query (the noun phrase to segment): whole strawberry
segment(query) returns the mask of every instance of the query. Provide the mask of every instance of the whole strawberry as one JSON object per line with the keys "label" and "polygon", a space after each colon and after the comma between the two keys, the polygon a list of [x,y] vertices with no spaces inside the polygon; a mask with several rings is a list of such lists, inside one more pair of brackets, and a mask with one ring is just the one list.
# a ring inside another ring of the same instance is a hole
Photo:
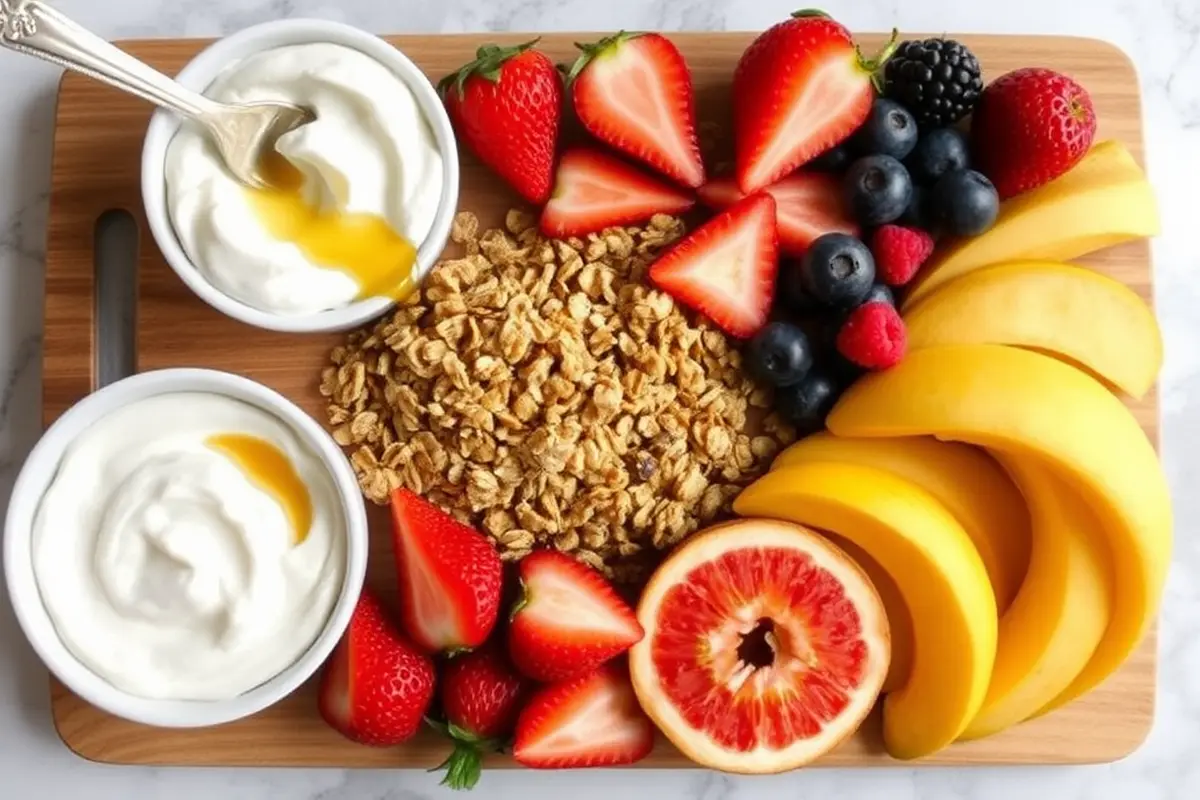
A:
{"label": "whole strawberry", "polygon": [[347,630],[325,667],[321,679],[318,698],[319,712],[329,725],[351,740],[371,746],[390,746],[404,742],[415,734],[434,696],[435,674],[432,661],[398,631],[376,597],[364,588]]}
{"label": "whole strawberry", "polygon": [[528,201],[540,205],[548,199],[552,185],[555,153],[559,134],[562,104],[562,83],[554,64],[544,53],[532,48],[537,39],[510,48],[488,43],[477,50],[476,59],[442,80],[439,84],[448,112],[460,138],[472,152]]}
{"label": "whole strawberry", "polygon": [[1075,166],[1092,145],[1096,130],[1096,117],[1091,97],[1082,86],[1067,76],[1045,68],[1024,68],[1002,75],[986,87],[974,111],[971,127],[971,137],[974,165],[993,182],[1002,200],[1050,182]]}
{"label": "whole strawberry", "polygon": [[513,732],[526,688],[524,681],[515,671],[501,647],[489,645],[482,649],[451,659],[443,671],[440,694],[445,723],[430,721],[431,725],[449,735],[455,744],[451,754],[438,768],[445,768],[447,772],[442,784],[454,789],[471,789],[480,777],[482,757],[485,751],[500,749]]}
{"label": "whole strawberry", "polygon": [[873,77],[897,46],[897,32],[879,56],[868,61],[858,49],[847,29],[822,12],[809,9],[798,12],[760,34],[740,57],[733,78],[733,109],[737,184],[746,195],[765,188],[847,138],[867,120],[875,97]]}
{"label": "whole strawberry", "polygon": [[407,634],[420,646],[430,652],[443,651],[453,653],[478,647],[487,640],[497,620],[501,595],[502,563],[488,538],[452,517],[409,490],[400,488],[391,495],[394,549],[401,600],[401,621]]}

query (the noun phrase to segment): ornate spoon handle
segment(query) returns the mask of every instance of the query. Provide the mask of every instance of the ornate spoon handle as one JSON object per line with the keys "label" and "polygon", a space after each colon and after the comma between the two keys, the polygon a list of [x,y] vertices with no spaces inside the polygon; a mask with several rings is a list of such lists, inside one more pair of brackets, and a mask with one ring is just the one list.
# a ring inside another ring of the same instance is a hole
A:
{"label": "ornate spoon handle", "polygon": [[50,62],[69,70],[76,71],[189,117],[201,117],[217,110],[216,104],[199,94],[184,88],[173,80],[80,26],[57,10],[38,0],[0,0],[0,45]]}

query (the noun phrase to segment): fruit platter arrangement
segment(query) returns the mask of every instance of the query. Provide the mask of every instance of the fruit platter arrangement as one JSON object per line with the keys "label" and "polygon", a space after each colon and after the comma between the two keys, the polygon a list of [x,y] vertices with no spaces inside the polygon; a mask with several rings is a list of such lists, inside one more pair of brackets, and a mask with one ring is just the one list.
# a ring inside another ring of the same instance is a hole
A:
{"label": "fruit platter arrangement", "polygon": [[[873,52],[827,14],[805,10],[739,41],[721,86],[698,85],[677,35],[624,31],[580,41],[569,59],[539,39],[479,46],[429,78],[437,85],[467,176],[442,257],[380,316],[288,355],[296,336],[230,326],[206,345],[220,350],[268,346],[278,356],[254,376],[297,392],[346,455],[368,510],[372,541],[366,581],[344,631],[308,687],[285,701],[307,754],[351,746],[400,762],[415,746],[452,788],[487,787],[486,764],[562,769],[667,763],[758,775],[829,763],[854,735],[858,752],[921,763],[1065,712],[1107,682],[1151,638],[1173,543],[1170,499],[1154,447],[1129,405],[1152,396],[1163,354],[1155,313],[1130,285],[1087,264],[1090,254],[1157,235],[1155,196],[1133,152],[1104,128],[1087,84],[1038,62],[997,75],[963,40],[890,36]],[[154,279],[148,297],[170,297],[178,337],[214,316],[167,276]],[[140,359],[144,368],[176,365],[160,340]],[[227,726],[253,748],[254,716]]]}

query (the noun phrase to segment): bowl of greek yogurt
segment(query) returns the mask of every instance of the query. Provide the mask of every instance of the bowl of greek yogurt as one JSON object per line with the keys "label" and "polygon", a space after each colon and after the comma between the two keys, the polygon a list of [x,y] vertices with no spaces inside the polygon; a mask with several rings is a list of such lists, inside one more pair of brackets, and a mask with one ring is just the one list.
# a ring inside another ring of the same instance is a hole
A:
{"label": "bowl of greek yogurt", "polygon": [[133,375],[90,394],[62,415],[39,440],[17,478],[5,523],[3,549],[6,581],[18,622],[43,662],[72,692],[112,714],[151,726],[192,727],[219,724],[251,715],[285,697],[315,673],[345,631],[361,590],[367,561],[367,526],[364,504],[353,471],[339,448],[311,417],[276,392],[240,376],[204,369],[168,369]]}
{"label": "bowl of greek yogurt", "polygon": [[186,65],[176,80],[216,100],[233,103],[275,99],[303,106],[316,113],[315,120],[282,136],[262,165],[271,179],[270,188],[252,189],[236,182],[201,129],[170,112],[158,110],[151,119],[143,145],[141,174],[143,200],[149,228],[167,263],[195,294],[222,313],[256,327],[287,332],[338,331],[365,324],[415,289],[445,247],[459,195],[459,167],[454,132],[434,85],[403,53],[374,35],[347,25],[320,20],[283,20],[253,26],[215,42]]}

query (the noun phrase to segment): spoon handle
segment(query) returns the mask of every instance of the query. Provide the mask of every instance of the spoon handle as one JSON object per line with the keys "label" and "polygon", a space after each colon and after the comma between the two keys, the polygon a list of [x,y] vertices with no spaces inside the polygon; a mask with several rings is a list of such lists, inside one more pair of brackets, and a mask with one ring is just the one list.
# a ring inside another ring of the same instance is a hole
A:
{"label": "spoon handle", "polygon": [[0,45],[50,62],[70,70],[76,71],[189,117],[200,117],[214,110],[214,104],[200,94],[184,88],[173,80],[80,26],[52,7],[38,0],[0,0]]}

